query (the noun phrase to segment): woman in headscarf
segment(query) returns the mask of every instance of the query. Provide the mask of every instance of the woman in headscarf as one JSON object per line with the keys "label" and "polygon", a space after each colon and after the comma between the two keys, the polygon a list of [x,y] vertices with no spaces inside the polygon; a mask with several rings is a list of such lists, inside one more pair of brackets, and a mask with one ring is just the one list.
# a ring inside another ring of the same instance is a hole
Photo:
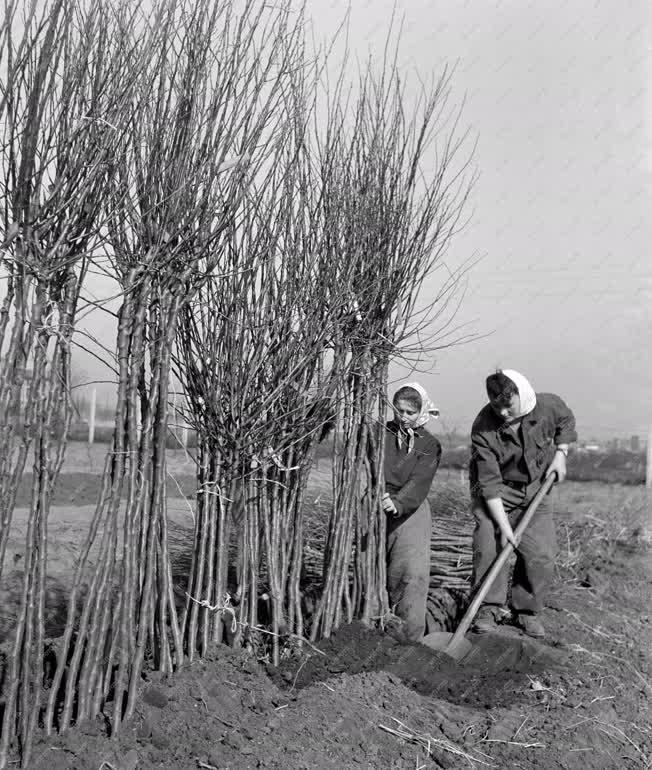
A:
{"label": "woman in headscarf", "polygon": [[387,515],[387,575],[390,606],[394,613],[404,621],[406,638],[419,640],[424,634],[430,567],[431,514],[427,496],[441,457],[441,446],[438,440],[423,428],[432,415],[439,414],[419,383],[410,383],[398,389],[393,398],[393,419],[387,423],[385,433],[385,461],[384,466],[386,491],[383,500],[383,508]]}
{"label": "woman in headscarf", "polygon": [[511,608],[507,608],[508,568],[504,568],[494,582],[475,620],[474,630],[481,633],[492,630],[496,623],[510,619],[514,611],[517,622],[526,633],[534,637],[543,637],[545,633],[540,614],[545,605],[546,593],[552,579],[555,553],[555,535],[550,494],[541,503],[519,543],[515,538],[513,529],[546,478],[556,472],[559,483],[565,479],[568,445],[577,439],[574,415],[559,396],[549,393],[536,393],[526,378],[517,371],[505,369],[490,375],[485,382],[489,402],[480,412],[473,423],[470,471],[472,506],[476,523],[473,544],[474,584],[479,584],[505,542],[510,542],[518,552],[512,579]]}

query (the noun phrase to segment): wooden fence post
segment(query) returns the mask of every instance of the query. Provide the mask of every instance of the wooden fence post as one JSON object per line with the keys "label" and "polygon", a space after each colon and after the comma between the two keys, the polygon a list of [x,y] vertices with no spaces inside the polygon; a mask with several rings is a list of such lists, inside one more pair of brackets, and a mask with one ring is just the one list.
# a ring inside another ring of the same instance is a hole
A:
{"label": "wooden fence post", "polygon": [[92,388],[90,404],[89,410],[88,435],[88,442],[91,446],[94,442],[95,429],[96,411],[96,396],[97,398],[96,388]]}
{"label": "wooden fence post", "polygon": [[652,426],[651,424],[648,436],[647,445],[647,452],[646,475],[646,489],[652,489]]}

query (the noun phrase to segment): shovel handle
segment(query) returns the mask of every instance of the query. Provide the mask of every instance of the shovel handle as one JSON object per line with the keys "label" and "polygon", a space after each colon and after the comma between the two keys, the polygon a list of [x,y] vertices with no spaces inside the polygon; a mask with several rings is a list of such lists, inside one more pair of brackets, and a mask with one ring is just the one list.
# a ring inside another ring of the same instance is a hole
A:
{"label": "shovel handle", "polygon": [[[494,561],[491,567],[484,577],[476,594],[459,624],[448,646],[451,647],[464,637],[482,604],[495,579],[505,564],[508,558],[514,549],[512,544],[508,542]],[[543,483],[516,527],[514,534],[517,539],[522,535],[532,518],[539,505],[554,483],[557,477],[556,473],[552,473]]]}

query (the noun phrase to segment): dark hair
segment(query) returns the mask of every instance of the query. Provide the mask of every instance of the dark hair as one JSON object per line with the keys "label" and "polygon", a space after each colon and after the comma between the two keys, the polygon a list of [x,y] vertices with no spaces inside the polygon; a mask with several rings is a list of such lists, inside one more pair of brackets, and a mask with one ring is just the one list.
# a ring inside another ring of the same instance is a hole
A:
{"label": "dark hair", "polygon": [[417,390],[409,386],[402,386],[394,395],[393,400],[393,404],[396,404],[399,400],[403,400],[407,401],[420,411],[423,405],[421,396]]}
{"label": "dark hair", "polygon": [[486,388],[489,399],[493,402],[500,406],[508,406],[514,396],[519,394],[518,388],[514,382],[501,371],[500,370],[486,378]]}

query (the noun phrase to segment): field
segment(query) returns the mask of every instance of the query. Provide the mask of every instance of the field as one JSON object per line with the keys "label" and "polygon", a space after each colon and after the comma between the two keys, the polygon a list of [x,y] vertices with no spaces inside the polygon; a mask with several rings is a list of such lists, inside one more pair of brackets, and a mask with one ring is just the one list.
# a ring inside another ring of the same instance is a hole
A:
{"label": "field", "polygon": [[[642,451],[637,452],[621,451],[594,452],[571,451],[568,461],[568,479],[574,481],[598,481],[618,484],[639,485],[645,483],[646,471],[646,452]],[[468,468],[470,453],[467,448],[450,447],[445,450],[442,462],[450,468]]]}
{"label": "field", "polygon": [[[652,763],[652,725],[648,705],[652,691],[651,562],[649,552],[652,509],[644,488],[609,484],[568,482],[558,490],[557,523],[559,550],[557,580],[545,617],[549,637],[540,644],[507,627],[498,635],[475,638],[473,653],[460,665],[420,645],[402,643],[398,634],[347,626],[315,648],[287,639],[283,666],[275,670],[261,653],[259,659],[227,647],[216,648],[210,656],[163,681],[155,672],[147,672],[136,717],[115,740],[108,740],[105,722],[85,724],[37,746],[31,767],[41,769],[133,770],[151,768],[398,768],[646,768]],[[56,636],[72,566],[92,511],[105,447],[72,444],[50,520],[50,634]],[[193,463],[182,451],[169,452],[169,515],[177,527],[176,548],[187,547],[182,533],[192,526],[192,505],[183,497],[194,492]],[[0,629],[9,630],[19,580],[30,479],[25,477],[7,557],[13,562],[2,590]],[[440,471],[431,494],[435,525],[452,515],[463,518],[465,493],[458,471]],[[308,503],[315,528],[328,490],[328,463],[320,460],[309,490]]]}

